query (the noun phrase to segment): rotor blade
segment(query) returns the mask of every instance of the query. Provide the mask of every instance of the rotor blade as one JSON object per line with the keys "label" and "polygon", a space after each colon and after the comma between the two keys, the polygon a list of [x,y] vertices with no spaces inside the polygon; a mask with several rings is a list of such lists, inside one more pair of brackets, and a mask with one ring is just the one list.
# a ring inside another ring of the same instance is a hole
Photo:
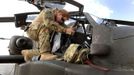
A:
{"label": "rotor blade", "polygon": [[14,22],[15,20],[15,18],[13,17],[0,17],[0,22]]}
{"label": "rotor blade", "polygon": [[130,21],[121,20],[109,19],[104,19],[109,21],[113,21],[117,24],[120,24],[125,25],[134,26],[134,22]]}

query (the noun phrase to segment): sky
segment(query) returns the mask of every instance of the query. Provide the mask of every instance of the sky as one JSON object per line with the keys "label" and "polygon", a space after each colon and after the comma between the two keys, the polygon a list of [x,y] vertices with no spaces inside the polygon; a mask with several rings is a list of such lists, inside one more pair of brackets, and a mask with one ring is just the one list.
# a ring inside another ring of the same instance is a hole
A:
{"label": "sky", "polygon": [[114,19],[126,20],[130,21],[134,21],[134,0],[84,0],[86,1],[80,0],[76,0],[85,5],[85,7],[84,11],[88,12],[99,17]]}
{"label": "sky", "polygon": [[[97,17],[109,18],[114,19],[129,20],[134,21],[134,16],[133,14],[134,10],[133,6],[134,8],[134,0],[74,0],[77,1],[84,5],[84,11],[85,11],[94,15],[99,16]],[[33,7],[33,5],[28,3],[24,1],[18,0],[1,0],[0,5],[0,9],[2,9],[0,16],[6,16],[13,15],[15,13],[23,12],[34,11],[39,10],[35,7]],[[71,6],[66,8],[69,10],[73,10],[76,8]]]}
{"label": "sky", "polygon": [[[98,17],[102,18],[115,19],[131,21],[134,21],[134,0],[75,0],[77,1],[84,5],[84,12],[87,12]],[[24,1],[14,0],[1,0],[0,4],[0,8],[1,12],[0,13],[0,17],[7,16],[14,16],[14,14],[19,13],[27,12],[38,11],[38,9],[31,4],[28,3]],[[16,35],[23,35],[24,33],[24,32],[17,28],[16,29],[14,23],[0,23],[0,37],[10,38],[11,36]],[[8,55],[8,48],[9,40],[0,40],[0,55]],[[71,6],[67,7],[65,5],[65,9],[72,11],[77,9],[77,8],[70,5]]]}
{"label": "sky", "polygon": [[100,3],[104,5],[112,11],[112,12],[109,17],[110,18],[114,19],[118,19],[125,20],[134,21],[134,7],[133,9],[134,5],[134,0],[104,0]]}

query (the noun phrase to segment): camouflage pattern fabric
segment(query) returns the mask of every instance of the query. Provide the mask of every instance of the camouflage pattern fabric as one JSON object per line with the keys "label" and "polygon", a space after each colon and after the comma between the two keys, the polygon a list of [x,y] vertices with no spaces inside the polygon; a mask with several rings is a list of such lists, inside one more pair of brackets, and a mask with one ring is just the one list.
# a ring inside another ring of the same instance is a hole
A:
{"label": "camouflage pattern fabric", "polygon": [[77,49],[79,46],[79,44],[70,44],[70,46],[69,46],[64,54],[64,60],[68,62],[74,62],[76,57],[77,57],[78,53]]}
{"label": "camouflage pattern fabric", "polygon": [[54,20],[54,15],[53,11],[55,10],[48,9],[44,9],[46,10],[42,10],[38,16],[36,17],[29,27],[28,31],[27,32],[28,36],[32,39],[38,43],[38,47],[39,53],[37,52],[36,54],[36,51],[30,51],[29,49],[29,52],[34,52],[32,53],[31,53],[30,57],[33,57],[31,56],[36,55],[40,53],[40,54],[46,52],[50,52],[50,34],[52,31],[61,32],[65,32],[65,27],[64,27],[60,25],[56,22]]}
{"label": "camouflage pattern fabric", "polygon": [[[80,49],[78,47],[80,47],[80,45],[79,44],[70,44],[70,46],[67,49],[64,55],[64,59],[66,62],[71,62],[71,63],[82,63],[83,62],[83,59],[87,58],[87,57],[85,57],[86,56],[89,54],[89,48],[83,48],[81,47]],[[83,57],[84,56],[84,57]]]}

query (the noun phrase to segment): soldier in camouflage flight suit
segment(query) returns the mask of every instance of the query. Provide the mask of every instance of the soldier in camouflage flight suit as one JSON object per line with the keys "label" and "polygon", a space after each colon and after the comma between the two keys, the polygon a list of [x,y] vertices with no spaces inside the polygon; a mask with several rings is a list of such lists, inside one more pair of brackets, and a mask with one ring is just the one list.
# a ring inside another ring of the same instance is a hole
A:
{"label": "soldier in camouflage flight suit", "polygon": [[42,56],[40,58],[40,60],[52,60],[57,58],[57,56],[52,54],[51,55],[50,40],[50,33],[53,31],[69,34],[71,35],[74,34],[74,29],[71,27],[65,27],[62,25],[64,22],[64,21],[69,19],[69,14],[66,10],[62,9],[45,9],[40,12],[40,13],[34,20],[29,27],[29,29],[27,31],[28,36],[39,44],[38,45],[37,51],[36,49],[28,50],[22,50],[22,52],[21,52],[24,57],[25,61],[31,61],[33,56],[40,56],[38,55]]}

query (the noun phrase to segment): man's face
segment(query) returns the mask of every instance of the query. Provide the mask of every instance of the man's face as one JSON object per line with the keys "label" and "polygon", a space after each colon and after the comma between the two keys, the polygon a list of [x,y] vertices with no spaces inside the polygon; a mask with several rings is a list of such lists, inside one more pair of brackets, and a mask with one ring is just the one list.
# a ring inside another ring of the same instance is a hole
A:
{"label": "man's face", "polygon": [[62,13],[57,13],[56,17],[56,21],[61,24],[64,23],[65,20],[67,20],[67,17],[63,17]]}

